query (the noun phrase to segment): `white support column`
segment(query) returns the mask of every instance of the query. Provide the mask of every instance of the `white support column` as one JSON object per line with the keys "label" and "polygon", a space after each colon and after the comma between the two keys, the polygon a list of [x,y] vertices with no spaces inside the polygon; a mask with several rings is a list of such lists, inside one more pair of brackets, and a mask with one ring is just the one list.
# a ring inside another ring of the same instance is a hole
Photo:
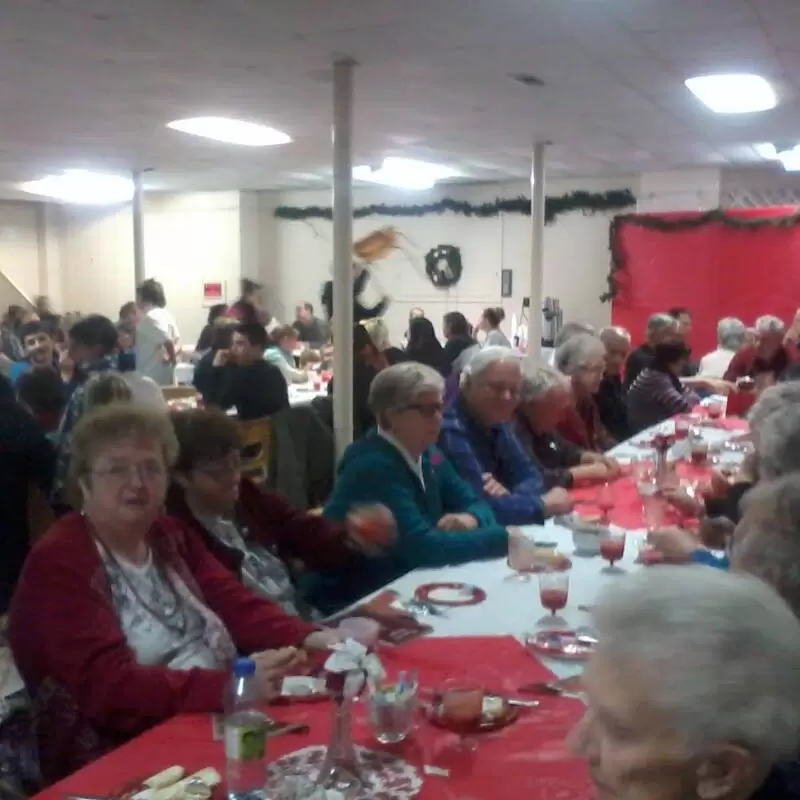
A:
{"label": "white support column", "polygon": [[144,227],[144,203],[143,170],[137,170],[133,172],[134,192],[132,207],[134,270],[135,287],[138,287],[146,278],[145,264]]}
{"label": "white support column", "polygon": [[333,313],[332,328],[334,347],[334,377],[333,410],[337,462],[353,439],[353,322],[354,314],[352,286],[353,282],[352,219],[353,210],[352,179],[353,77],[355,62],[350,58],[337,60],[334,64],[333,109],[334,122],[333,129]]}
{"label": "white support column", "polygon": [[527,363],[533,367],[539,365],[541,354],[543,285],[545,214],[545,150],[547,142],[536,142],[534,146],[531,179],[531,196],[532,200],[531,219],[531,257],[529,283],[530,305],[529,309]]}

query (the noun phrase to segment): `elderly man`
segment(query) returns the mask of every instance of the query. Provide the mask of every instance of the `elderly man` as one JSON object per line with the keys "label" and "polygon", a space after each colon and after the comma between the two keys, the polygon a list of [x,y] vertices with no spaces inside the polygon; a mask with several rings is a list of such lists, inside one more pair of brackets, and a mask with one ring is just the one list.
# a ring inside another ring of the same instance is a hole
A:
{"label": "elderly man", "polygon": [[757,340],[755,345],[746,345],[740,348],[732,358],[724,376],[726,381],[734,381],[746,377],[753,378],[758,386],[765,386],[777,381],[786,370],[797,360],[798,352],[796,345],[785,342],[786,328],[782,320],[774,316],[766,315],[756,319],[755,326]]}
{"label": "elderly man", "polygon": [[703,798],[718,800],[786,800],[797,797],[797,772],[794,762],[800,736],[800,623],[786,604],[771,588],[749,576],[708,571],[701,573],[697,567],[664,567],[634,574],[614,584],[599,598],[592,616],[598,644],[581,679],[588,705],[584,716],[570,738],[573,751],[586,758],[599,798],[679,800]]}
{"label": "elderly man", "polygon": [[736,352],[741,348],[744,343],[746,327],[740,319],[733,317],[726,317],[719,320],[717,327],[717,335],[718,345],[717,349],[703,356],[700,362],[698,376],[716,379],[723,378]]}
{"label": "elderly man", "polygon": [[474,356],[463,370],[458,397],[445,413],[438,444],[465,481],[488,502],[501,524],[516,525],[542,522],[546,516],[571,511],[572,502],[564,488],[555,488],[543,496],[542,476],[526,455],[512,428],[511,421],[519,398],[522,380],[521,360],[516,353],[504,347],[487,347]]}
{"label": "elderly man", "polygon": [[619,473],[619,466],[615,460],[600,453],[582,449],[563,438],[557,431],[558,424],[572,406],[572,394],[569,380],[562,374],[548,367],[540,367],[532,374],[523,376],[520,404],[515,414],[515,431],[527,454],[542,472],[545,489],[549,490],[557,486],[568,488],[578,485],[604,481],[617,477]]}
{"label": "elderly man", "polygon": [[623,441],[631,435],[627,415],[626,393],[622,378],[622,370],[631,348],[631,338],[628,331],[621,327],[608,327],[601,330],[599,337],[605,348],[606,352],[604,376],[594,397],[601,423],[617,441]]}
{"label": "elderly man", "polygon": [[659,343],[681,339],[680,324],[674,317],[667,313],[657,313],[650,317],[647,324],[645,343],[632,351],[628,357],[625,367],[625,388],[629,389],[643,369],[649,365],[653,358],[655,346]]}

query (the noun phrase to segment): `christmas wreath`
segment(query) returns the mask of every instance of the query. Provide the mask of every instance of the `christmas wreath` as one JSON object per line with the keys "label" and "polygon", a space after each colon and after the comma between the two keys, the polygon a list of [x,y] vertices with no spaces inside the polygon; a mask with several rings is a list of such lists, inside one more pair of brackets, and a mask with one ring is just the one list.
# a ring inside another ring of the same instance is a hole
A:
{"label": "christmas wreath", "polygon": [[425,271],[432,284],[438,288],[449,288],[457,284],[462,275],[463,267],[460,248],[450,245],[438,245],[427,253],[425,257]]}

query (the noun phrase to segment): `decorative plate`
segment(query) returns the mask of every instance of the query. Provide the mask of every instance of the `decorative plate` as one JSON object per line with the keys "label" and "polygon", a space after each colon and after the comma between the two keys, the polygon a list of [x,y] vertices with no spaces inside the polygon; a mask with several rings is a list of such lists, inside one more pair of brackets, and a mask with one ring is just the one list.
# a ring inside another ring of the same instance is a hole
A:
{"label": "decorative plate", "polygon": [[554,659],[572,661],[583,661],[588,659],[594,651],[594,645],[587,642],[580,641],[575,630],[568,629],[560,630],[546,630],[527,636],[524,641],[526,647],[537,654]]}
{"label": "decorative plate", "polygon": [[421,585],[415,590],[415,597],[420,600],[431,604],[452,607],[477,605],[484,601],[487,596],[484,590],[475,586],[458,582],[438,582]]}
{"label": "decorative plate", "polygon": [[520,710],[519,706],[512,706],[502,697],[495,695],[485,695],[483,701],[483,713],[481,719],[469,725],[458,725],[453,723],[443,714],[439,699],[435,698],[431,704],[423,706],[423,712],[430,723],[436,727],[466,735],[485,733],[501,729],[513,724],[519,718]]}

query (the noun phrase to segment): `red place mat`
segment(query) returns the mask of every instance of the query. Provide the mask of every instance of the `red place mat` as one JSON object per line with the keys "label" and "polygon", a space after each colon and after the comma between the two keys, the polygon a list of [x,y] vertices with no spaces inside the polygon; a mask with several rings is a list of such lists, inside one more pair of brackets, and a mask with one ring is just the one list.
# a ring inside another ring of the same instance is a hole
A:
{"label": "red place mat", "polygon": [[[608,513],[609,520],[614,524],[625,529],[641,529],[646,527],[643,513],[642,502],[635,481],[629,476],[623,476],[610,484],[610,491],[614,506]],[[576,510],[579,514],[594,515],[601,513],[597,503],[601,489],[597,486],[588,486],[571,490],[570,494],[576,504]],[[679,479],[700,480],[710,477],[711,467],[700,467],[681,461],[676,464]],[[664,525],[682,525],[692,527],[694,522],[685,518],[675,509],[669,506],[664,513]]]}
{"label": "red place mat", "polygon": [[[518,722],[503,730],[478,737],[479,747],[474,757],[462,756],[453,764],[445,757],[454,735],[421,721],[415,736],[395,751],[416,766],[425,782],[419,800],[445,800],[467,797],[477,800],[554,800],[589,800],[594,794],[585,763],[567,753],[564,739],[583,714],[582,702],[562,697],[541,696],[541,707],[523,711]],[[223,743],[212,741],[211,715],[182,715],[158,727],[36,796],[36,800],[62,800],[65,795],[106,796],[132,778],[144,778],[174,764],[180,764],[190,772],[210,765],[224,773]],[[383,647],[380,653],[388,671],[418,669],[423,687],[435,688],[449,677],[468,671],[471,676],[507,692],[519,686],[553,678],[552,673],[532,657],[513,637],[455,637],[420,639],[398,647]],[[281,721],[306,722],[312,729],[307,735],[284,735],[269,741],[269,761],[311,745],[325,745],[330,735],[331,709],[328,703],[271,709],[271,713]],[[381,747],[371,738],[364,701],[355,705],[354,736],[356,743],[379,751]],[[450,777],[424,776],[423,764],[450,768]]]}

